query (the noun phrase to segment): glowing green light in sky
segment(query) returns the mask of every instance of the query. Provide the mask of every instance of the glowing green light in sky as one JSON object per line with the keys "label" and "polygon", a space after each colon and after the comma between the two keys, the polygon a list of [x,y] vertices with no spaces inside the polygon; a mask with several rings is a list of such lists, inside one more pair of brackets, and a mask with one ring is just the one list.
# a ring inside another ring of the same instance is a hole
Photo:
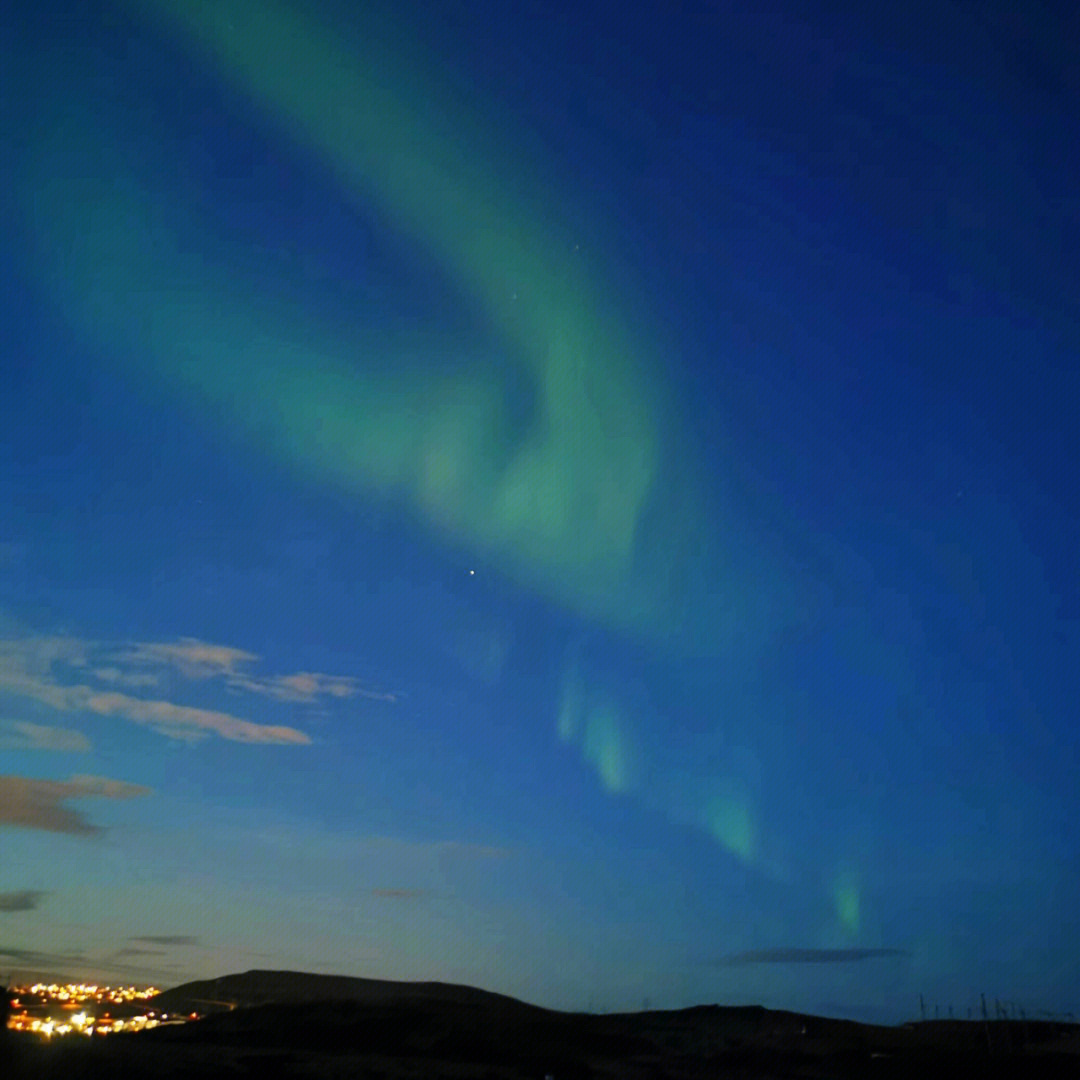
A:
{"label": "glowing green light in sky", "polygon": [[[88,193],[48,162],[53,205],[67,205],[67,228],[55,229],[54,244],[76,255],[64,269],[76,295],[97,291],[99,304],[84,314],[99,327],[135,316],[153,335],[153,365],[285,452],[291,461],[342,484],[401,496],[446,534],[582,613],[628,628],[659,630],[669,571],[641,567],[642,516],[664,498],[659,444],[665,419],[654,348],[633,333],[552,212],[560,196],[531,180],[538,169],[504,132],[489,130],[422,66],[410,67],[377,32],[371,42],[358,33],[346,44],[302,5],[260,0],[130,0],[129,6],[206,57],[294,140],[322,158],[337,177],[343,196],[418,238],[455,284],[476,302],[496,336],[531,375],[536,404],[529,427],[508,444],[505,392],[482,362],[441,375],[443,356],[404,356],[379,370],[398,367],[397,376],[365,374],[363,349],[396,350],[397,344],[333,339],[295,314],[269,306],[241,276],[191,255],[190,224],[128,176],[112,183],[121,166],[97,149],[90,174],[111,182]],[[140,235],[118,238],[112,230],[130,228],[134,210]]]}
{"label": "glowing green light in sky", "polygon": [[635,762],[628,731],[614,703],[605,701],[598,704],[592,711],[586,721],[582,747],[583,756],[594,766],[605,788],[614,794],[631,791],[635,780]]}
{"label": "glowing green light in sky", "polygon": [[705,809],[705,821],[708,831],[724,848],[745,861],[752,861],[755,855],[755,829],[753,817],[748,800],[735,790],[735,785],[725,784],[720,792],[709,800]]}
{"label": "glowing green light in sky", "polygon": [[584,681],[576,665],[571,663],[564,671],[562,693],[556,727],[560,739],[565,742],[573,742],[579,735],[586,706]]}
{"label": "glowing green light in sky", "polygon": [[561,741],[579,745],[582,756],[595,770],[604,787],[611,793],[629,793],[636,787],[639,772],[633,733],[622,708],[615,696],[587,683],[577,662],[571,662],[565,670],[556,728]]}
{"label": "glowing green light in sky", "polygon": [[838,875],[834,889],[834,900],[837,917],[844,929],[854,936],[858,935],[860,928],[860,892],[858,880],[853,872],[845,871]]}

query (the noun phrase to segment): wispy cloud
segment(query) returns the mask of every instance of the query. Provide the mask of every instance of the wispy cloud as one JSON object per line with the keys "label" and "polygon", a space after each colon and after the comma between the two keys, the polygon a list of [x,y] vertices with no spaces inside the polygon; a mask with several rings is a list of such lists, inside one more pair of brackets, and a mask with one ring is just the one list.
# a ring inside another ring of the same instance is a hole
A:
{"label": "wispy cloud", "polygon": [[311,703],[322,697],[343,699],[357,696],[392,702],[397,698],[391,693],[362,688],[356,678],[313,672],[302,672],[286,675],[262,675],[249,669],[261,659],[258,655],[241,649],[205,642],[191,638],[183,638],[173,643],[136,643],[121,655],[127,664],[170,666],[192,680],[221,679],[232,689],[264,695],[282,701]]}
{"label": "wispy cloud", "polygon": [[81,696],[81,707],[100,715],[118,715],[130,721],[149,726],[160,733],[178,739],[197,739],[211,732],[229,740],[247,743],[307,744],[311,741],[308,735],[292,727],[257,724],[223,712],[178,705],[166,701],[139,699],[118,692],[92,693]]}
{"label": "wispy cloud", "polygon": [[0,893],[0,912],[20,912],[36,909],[47,894],[46,892],[39,890],[20,890],[22,891],[6,892]]}
{"label": "wispy cloud", "polygon": [[110,981],[109,975],[134,975],[144,980],[150,971],[172,978],[171,965],[157,961],[129,963],[117,958],[123,955],[121,951],[95,956],[78,949],[48,952],[0,944],[0,958],[9,969],[15,967],[22,973],[46,974],[50,973],[57,977],[57,981],[67,978],[86,978],[98,981]]}
{"label": "wispy cloud", "polygon": [[137,643],[121,657],[128,662],[173,665],[190,679],[203,679],[236,674],[240,665],[256,662],[260,657],[241,649],[207,643],[191,638],[183,638],[177,643]]}
{"label": "wispy cloud", "polygon": [[905,950],[890,948],[805,949],[795,948],[775,948],[748,951],[730,955],[718,961],[720,966],[739,966],[757,964],[832,963],[852,962],[875,958],[902,956],[910,955]]}
{"label": "wispy cloud", "polygon": [[34,950],[29,950],[0,944],[0,956],[27,966],[40,967],[50,969],[70,963],[85,963],[85,955],[78,951],[63,953],[45,953]]}
{"label": "wispy cloud", "polygon": [[183,946],[198,945],[198,937],[191,935],[173,935],[144,935],[132,936],[129,940],[142,943],[173,946]]}
{"label": "wispy cloud", "polygon": [[0,825],[4,825],[77,835],[94,835],[104,831],[98,826],[94,825],[80,812],[63,805],[67,800],[86,798],[128,799],[151,793],[151,789],[138,785],[92,776],[74,776],[65,781],[43,780],[17,776],[0,776]]}
{"label": "wispy cloud", "polygon": [[86,666],[90,644],[76,637],[61,635],[39,635],[0,639],[0,660],[17,659],[20,668],[31,674],[43,675],[59,665],[66,665],[73,668],[82,668]]}
{"label": "wispy cloud", "polygon": [[102,682],[136,688],[158,685],[159,679],[157,675],[149,672],[130,672],[124,671],[117,667],[107,666],[94,668],[93,673],[96,679]]}
{"label": "wispy cloud", "polygon": [[[115,716],[146,726],[173,739],[194,740],[213,734],[238,742],[303,745],[311,742],[308,735],[292,727],[257,724],[227,712],[190,707],[164,700],[144,698],[69,680],[92,673],[87,666],[87,657],[99,647],[70,638],[23,638],[0,641],[0,690],[30,698],[59,711],[88,711],[104,716]],[[193,647],[191,664],[211,665],[210,657],[225,662],[219,647]]]}
{"label": "wispy cloud", "polygon": [[308,672],[302,672],[291,675],[259,678],[245,675],[232,675],[226,681],[231,688],[265,695],[281,701],[298,702],[312,702],[323,696],[346,698],[357,696],[375,700],[394,702],[398,699],[394,693],[369,690],[360,687],[355,679]]}
{"label": "wispy cloud", "polygon": [[75,730],[12,720],[0,720],[0,750],[40,750],[64,752],[88,752],[91,748],[91,743],[82,733]]}

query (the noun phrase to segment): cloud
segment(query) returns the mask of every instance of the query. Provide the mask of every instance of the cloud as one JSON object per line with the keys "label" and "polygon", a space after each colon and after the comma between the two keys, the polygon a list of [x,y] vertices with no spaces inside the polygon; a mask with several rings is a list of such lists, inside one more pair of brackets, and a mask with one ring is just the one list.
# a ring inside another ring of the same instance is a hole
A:
{"label": "cloud", "polygon": [[166,951],[159,949],[146,949],[134,946],[128,946],[117,950],[111,955],[116,956],[161,956],[166,955]]}
{"label": "cloud", "polygon": [[204,642],[193,638],[183,638],[177,643],[137,643],[122,655],[125,661],[136,664],[156,664],[174,667],[188,678],[198,680],[222,678],[231,689],[260,694],[285,702],[313,702],[322,696],[341,699],[360,696],[377,700],[396,701],[395,694],[362,689],[355,678],[312,672],[300,672],[289,675],[259,675],[247,669],[261,657],[241,649]]}
{"label": "cloud", "polygon": [[32,698],[52,707],[62,709],[67,707],[67,688],[58,681],[55,669],[64,664],[78,668],[84,663],[85,653],[80,643],[70,639],[38,637],[0,640],[0,690]]}
{"label": "cloud", "polygon": [[118,715],[130,721],[149,726],[160,733],[177,739],[197,739],[209,733],[214,733],[228,740],[249,743],[269,743],[302,745],[311,743],[310,737],[297,729],[286,726],[255,724],[227,713],[178,705],[166,701],[138,699],[118,692],[92,693],[82,696],[81,707],[101,715]]}
{"label": "cloud", "polygon": [[340,698],[360,696],[375,700],[396,701],[395,694],[366,690],[359,687],[355,679],[341,676],[331,676],[318,673],[302,672],[291,675],[259,678],[245,675],[230,676],[226,683],[232,688],[265,695],[281,701],[298,702],[312,702],[322,695]]}
{"label": "cloud", "polygon": [[429,890],[421,889],[395,888],[376,888],[372,890],[372,895],[379,898],[404,900],[424,898],[431,895]]}
{"label": "cloud", "polygon": [[60,664],[82,669],[86,666],[88,653],[92,646],[84,640],[72,636],[55,635],[11,638],[0,640],[0,661],[14,661],[29,674],[44,674]]}
{"label": "cloud", "polygon": [[124,659],[134,662],[160,663],[174,666],[189,678],[200,679],[235,674],[239,665],[257,661],[259,657],[243,650],[226,646],[216,645],[189,638],[182,638],[178,643],[137,643],[128,653],[124,654]]}
{"label": "cloud", "polygon": [[[354,678],[302,671],[287,675],[260,675],[246,669],[260,658],[246,650],[185,638],[173,643],[142,642],[119,647],[59,636],[0,639],[0,690],[24,696],[61,711],[89,711],[144,724],[171,738],[194,740],[210,734],[238,742],[303,745],[311,742],[309,736],[292,727],[257,724],[223,711],[189,707],[169,701],[135,696],[121,692],[120,688],[141,688],[159,684],[161,673],[147,668],[171,669],[191,681],[219,679],[231,690],[256,693],[280,702],[313,703],[326,698],[341,700],[358,696],[389,702],[397,701],[395,694],[362,688]],[[18,739],[18,748],[27,748],[27,741],[46,741],[48,729],[25,724],[6,737]],[[51,749],[84,749],[76,732],[66,734],[66,745],[42,746]],[[0,724],[0,748],[7,748],[4,727]],[[107,686],[86,684],[87,675]],[[50,738],[63,741],[56,733]]]}
{"label": "cloud", "polygon": [[57,965],[63,965],[71,963],[85,963],[85,956],[82,952],[62,953],[46,953],[7,946],[0,944],[0,956],[19,962],[27,966],[41,966],[52,968]]}
{"label": "cloud", "polygon": [[719,966],[739,966],[755,964],[825,963],[852,962],[875,958],[910,955],[907,951],[893,948],[804,949],[794,948],[777,948],[775,949],[754,950],[731,955],[720,960]]}
{"label": "cloud", "polygon": [[0,722],[0,750],[47,750],[63,752],[88,752],[91,748],[91,743],[82,733],[75,730],[35,724],[21,721],[6,720]]}
{"label": "cloud", "polygon": [[73,810],[63,805],[66,800],[91,797],[114,799],[126,799],[149,794],[151,789],[138,785],[92,776],[74,776],[66,781],[42,780],[16,776],[0,776],[0,824],[77,835],[96,835],[104,830],[90,823],[81,812]]}
{"label": "cloud", "polygon": [[115,981],[110,976],[134,976],[145,981],[150,971],[171,979],[170,965],[157,961],[137,961],[131,964],[119,959],[120,952],[96,956],[87,954],[81,950],[45,952],[0,944],[0,957],[8,968],[17,967],[24,976],[29,973],[38,975],[50,973],[59,981],[73,978],[90,981],[105,982]]}
{"label": "cloud", "polygon": [[132,936],[129,940],[142,943],[173,946],[182,945],[197,945],[199,939],[193,935],[140,935],[138,936]]}
{"label": "cloud", "polygon": [[[306,734],[292,727],[257,724],[225,712],[189,707],[162,700],[145,699],[113,690],[103,690],[83,684],[62,681],[57,668],[62,663],[77,670],[85,666],[87,656],[96,646],[68,638],[24,638],[0,641],[0,690],[30,698],[59,711],[87,711],[106,716],[118,716],[131,722],[145,725],[171,738],[193,740],[212,734],[238,742],[304,745],[312,741]],[[192,653],[191,664],[206,656],[220,656],[221,647],[202,647]]]}
{"label": "cloud", "polygon": [[116,667],[99,667],[93,669],[93,674],[99,681],[117,684],[135,688],[156,685],[159,680],[157,675],[147,672],[126,672]]}
{"label": "cloud", "polygon": [[38,907],[42,899],[49,894],[39,890],[23,890],[19,891],[0,893],[0,912],[19,912],[32,910]]}

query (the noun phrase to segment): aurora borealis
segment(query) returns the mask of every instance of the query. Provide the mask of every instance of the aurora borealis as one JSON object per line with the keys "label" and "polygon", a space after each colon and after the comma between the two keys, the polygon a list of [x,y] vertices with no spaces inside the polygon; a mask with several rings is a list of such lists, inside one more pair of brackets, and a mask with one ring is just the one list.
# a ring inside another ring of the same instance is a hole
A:
{"label": "aurora borealis", "polygon": [[962,1007],[981,989],[1061,1012],[1078,1004],[1076,731],[1076,389],[1076,176],[1056,135],[1080,99],[1037,16],[1009,37],[1000,14],[926,8],[912,22],[798,5],[766,17],[745,6],[663,16],[658,6],[294,3],[290,0],[120,0],[82,8],[56,1],[4,15],[5,393],[0,618],[0,894],[35,899],[0,911],[0,959],[35,957],[42,974],[139,973],[162,984],[256,966],[471,983],[558,1007],[742,1001],[895,1021],[921,992]]}

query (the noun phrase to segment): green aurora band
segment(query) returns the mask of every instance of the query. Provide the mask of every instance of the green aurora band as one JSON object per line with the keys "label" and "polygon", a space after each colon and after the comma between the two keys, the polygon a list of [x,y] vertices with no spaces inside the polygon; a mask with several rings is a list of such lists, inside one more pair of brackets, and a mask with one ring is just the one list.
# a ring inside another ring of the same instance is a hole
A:
{"label": "green aurora band", "polygon": [[32,189],[42,272],[78,324],[112,354],[122,344],[140,374],[164,377],[307,476],[393,499],[459,547],[584,617],[652,641],[685,636],[686,550],[702,546],[685,457],[673,448],[674,410],[658,370],[659,336],[632,330],[552,211],[561,196],[536,181],[544,168],[478,115],[446,112],[455,94],[428,74],[436,65],[396,66],[385,29],[348,47],[299,5],[239,0],[176,3],[130,0],[134,14],[195,52],[291,140],[330,169],[345,199],[419,241],[492,332],[488,351],[525,370],[533,405],[526,425],[514,423],[505,378],[491,356],[468,359],[459,341],[328,326],[257,285],[194,213],[175,178],[167,189],[131,159],[175,160],[182,177],[183,157],[163,143],[136,103],[63,101],[41,139]]}

